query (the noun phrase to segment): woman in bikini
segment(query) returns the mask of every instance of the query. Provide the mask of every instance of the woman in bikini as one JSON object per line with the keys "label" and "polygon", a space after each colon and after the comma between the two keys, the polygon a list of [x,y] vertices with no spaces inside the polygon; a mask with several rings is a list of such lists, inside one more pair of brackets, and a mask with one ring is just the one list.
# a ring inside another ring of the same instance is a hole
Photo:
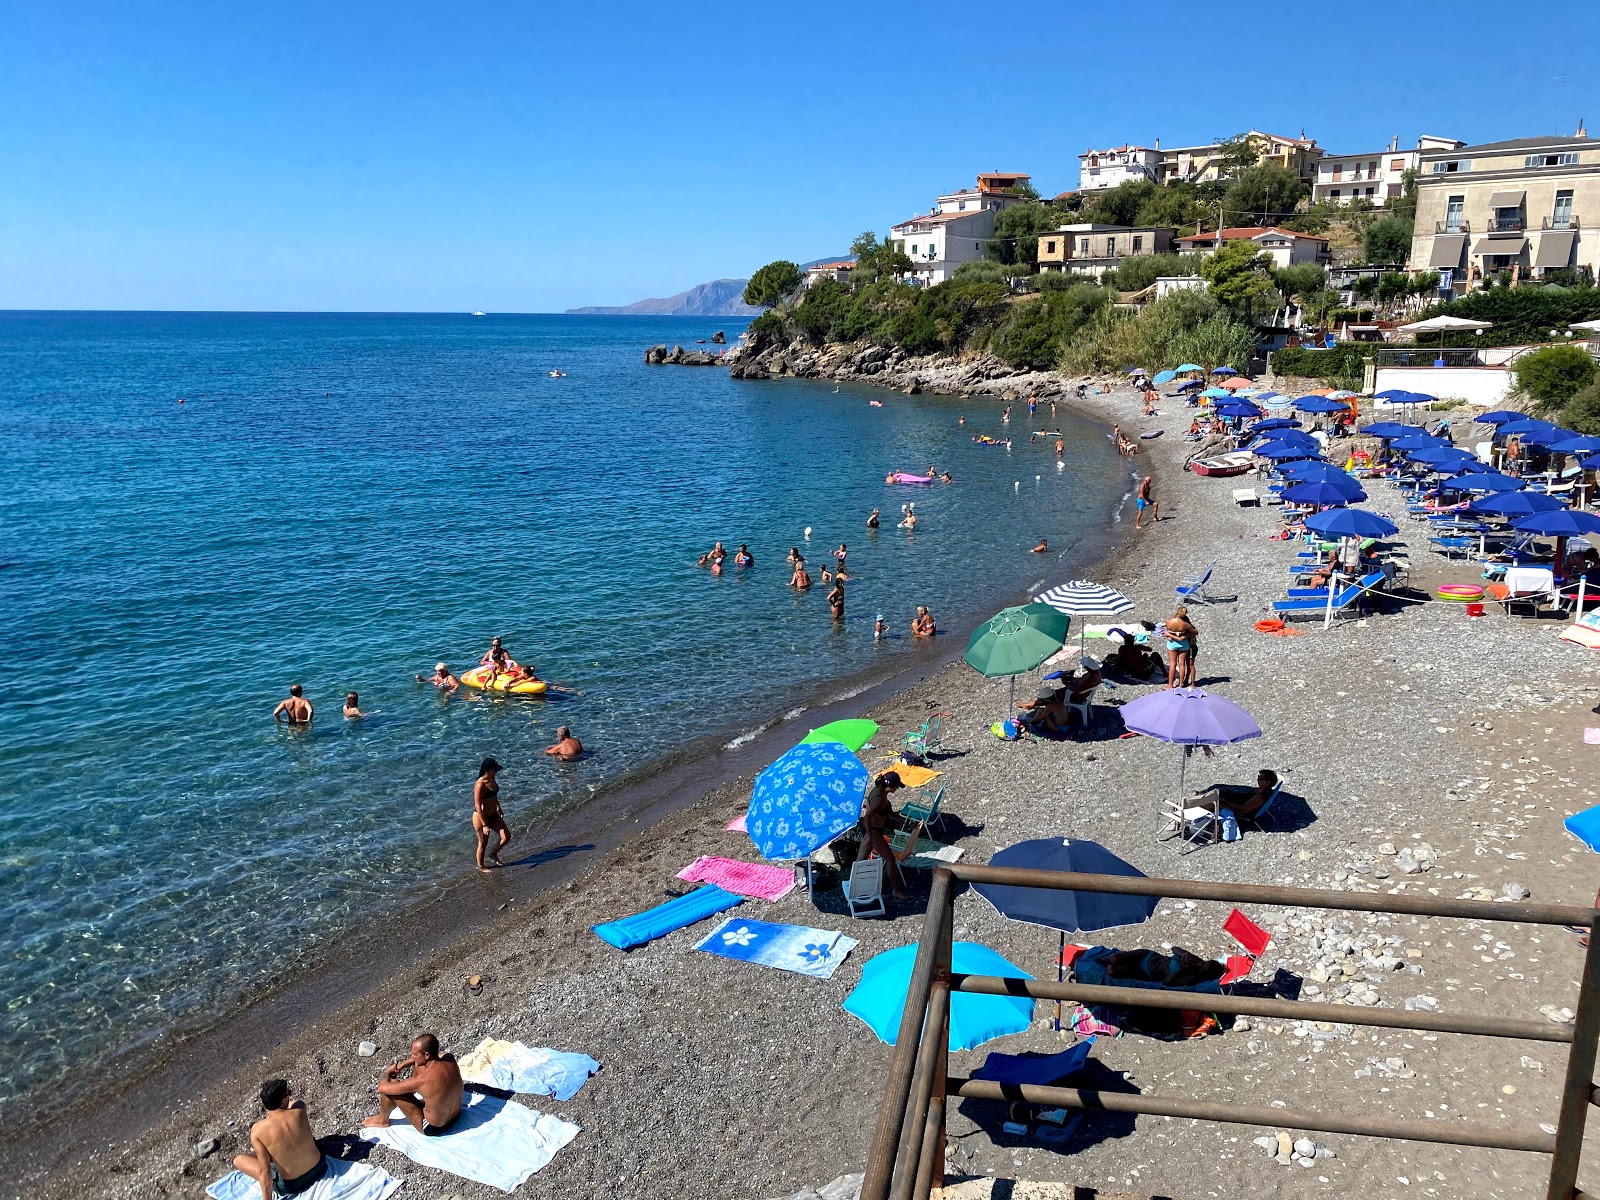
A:
{"label": "woman in bikini", "polygon": [[883,859],[893,895],[898,899],[908,899],[898,864],[888,843],[886,835],[887,824],[894,811],[890,795],[904,786],[898,774],[891,770],[878,777],[868,791],[862,819],[863,835],[861,858],[867,858],[874,854]]}
{"label": "woman in bikini", "polygon": [[1169,657],[1167,688],[1193,686],[1193,661],[1198,649],[1198,631],[1188,619],[1186,606],[1179,606],[1172,617],[1165,622],[1164,629]]}
{"label": "woman in bikini", "polygon": [[[485,862],[486,849],[495,868],[501,866],[500,853],[509,843],[512,836],[500,806],[497,773],[502,767],[491,757],[483,759],[474,789],[473,827],[477,838],[476,862],[479,872],[486,872],[489,868]],[[489,850],[490,839],[497,834],[498,844]]]}

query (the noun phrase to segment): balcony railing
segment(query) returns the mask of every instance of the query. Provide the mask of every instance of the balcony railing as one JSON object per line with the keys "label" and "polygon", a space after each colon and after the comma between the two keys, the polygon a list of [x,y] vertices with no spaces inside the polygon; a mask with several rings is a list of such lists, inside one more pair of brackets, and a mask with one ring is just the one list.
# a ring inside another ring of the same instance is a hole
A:
{"label": "balcony railing", "polygon": [[1487,226],[1487,233],[1503,233],[1520,232],[1524,230],[1526,222],[1523,217],[1519,216],[1495,217],[1490,219]]}
{"label": "balcony railing", "polygon": [[1466,220],[1453,221],[1447,220],[1435,223],[1435,234],[1471,234],[1471,223]]}
{"label": "balcony railing", "polygon": [[1435,367],[1442,358],[1445,366],[1453,367],[1484,366],[1478,349],[1474,347],[1419,347],[1385,348],[1375,351],[1375,362],[1378,367]]}
{"label": "balcony railing", "polygon": [[1563,217],[1543,217],[1540,228],[1545,231],[1558,230],[1567,230],[1576,231],[1580,230],[1580,221],[1577,214],[1570,214]]}

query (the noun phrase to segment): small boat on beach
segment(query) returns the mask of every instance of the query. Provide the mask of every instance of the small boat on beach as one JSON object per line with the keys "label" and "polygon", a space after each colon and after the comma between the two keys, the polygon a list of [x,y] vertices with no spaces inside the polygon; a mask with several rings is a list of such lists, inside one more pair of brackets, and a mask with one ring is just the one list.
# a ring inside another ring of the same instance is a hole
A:
{"label": "small boat on beach", "polygon": [[1231,477],[1241,475],[1252,469],[1255,457],[1248,451],[1233,451],[1213,456],[1195,459],[1186,464],[1188,470],[1198,475],[1210,477]]}

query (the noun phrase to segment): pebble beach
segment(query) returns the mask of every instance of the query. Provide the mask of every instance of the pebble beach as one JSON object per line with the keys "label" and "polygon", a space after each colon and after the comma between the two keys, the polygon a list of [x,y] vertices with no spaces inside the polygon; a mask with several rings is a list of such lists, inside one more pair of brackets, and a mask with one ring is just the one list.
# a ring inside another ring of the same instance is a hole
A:
{"label": "pebble beach", "polygon": [[[1099,842],[1149,875],[1481,900],[1486,919],[1452,921],[1262,908],[1249,914],[1273,935],[1252,977],[1296,976],[1306,1000],[1570,1021],[1582,953],[1569,933],[1489,921],[1498,898],[1588,905],[1597,885],[1590,851],[1561,829],[1564,817],[1600,802],[1599,746],[1583,744],[1600,696],[1591,653],[1559,640],[1560,621],[1465,615],[1462,605],[1429,599],[1441,583],[1472,581],[1477,569],[1427,554],[1419,527],[1399,519],[1411,562],[1409,586],[1369,615],[1279,638],[1254,628],[1282,593],[1291,545],[1269,539],[1280,523],[1271,509],[1236,507],[1231,482],[1183,472],[1189,409],[1165,399],[1159,418],[1139,419],[1137,395],[1123,388],[1072,405],[1109,426],[1164,430],[1131,465],[1153,474],[1162,521],[1136,532],[1130,503],[1119,519],[1112,551],[1090,577],[1135,599],[1138,618],[1158,621],[1173,612],[1175,583],[1216,561],[1213,592],[1230,600],[1190,610],[1202,637],[1197,680],[1252,712],[1265,735],[1190,762],[1189,783],[1246,782],[1268,767],[1285,780],[1277,829],[1181,855],[1156,838],[1160,799],[1176,786],[1177,750],[1147,738],[1124,739],[1114,708],[1154,687],[1119,682],[1098,692],[1092,732],[1083,742],[1001,741],[988,728],[1008,708],[1008,681],[983,679],[958,662],[927,672],[867,712],[883,731],[862,759],[875,768],[930,711],[944,711],[945,834],[973,864],[1026,837],[1070,836]],[[603,1067],[571,1101],[518,1100],[577,1124],[582,1132],[517,1194],[762,1200],[796,1195],[862,1169],[891,1051],[840,1006],[872,955],[916,940],[928,888],[925,877],[883,918],[851,919],[836,883],[737,909],[750,918],[842,930],[861,943],[829,980],[805,978],[694,951],[713,920],[623,954],[593,936],[590,926],[650,907],[687,888],[675,874],[700,854],[755,859],[748,837],[725,828],[748,804],[752,779],[745,774],[585,855],[554,888],[510,904],[463,942],[402,967],[387,982],[306,1028],[289,1027],[265,1059],[219,1078],[196,1062],[193,1094],[171,1111],[141,1114],[139,1133],[118,1146],[96,1144],[87,1115],[71,1148],[43,1157],[17,1142],[0,1154],[6,1196],[196,1198],[247,1145],[261,1078],[291,1079],[329,1153],[366,1154],[353,1134],[371,1109],[374,1072],[426,1029],[459,1055],[489,1036],[592,1055]],[[1139,1196],[1323,1195],[1524,1197],[1542,1192],[1543,1156],[1146,1117],[1088,1116],[1063,1147],[1001,1132],[1002,1107],[968,1100],[950,1108],[946,1174],[974,1197],[996,1176]],[[1132,1035],[1096,1042],[1097,1085],[1167,1095],[1535,1126],[1554,1122],[1565,1054],[1550,1045],[1242,1018],[1222,1036],[1168,1043]],[[1121,948],[1182,946],[1207,958],[1236,950],[1221,928],[1228,905],[1164,901],[1148,923],[1105,935]],[[989,945],[1037,976],[1052,971],[1055,933],[1007,921],[970,891],[956,901],[956,936]],[[365,1159],[405,1181],[400,1195],[486,1198],[500,1193],[378,1149]],[[955,1074],[973,1070],[990,1050],[1055,1052],[1070,1044],[1042,1002],[1028,1031],[951,1058]],[[1397,492],[1378,482],[1366,508],[1401,513]],[[971,630],[945,631],[954,654]],[[117,1103],[137,1106],[137,1083]]]}

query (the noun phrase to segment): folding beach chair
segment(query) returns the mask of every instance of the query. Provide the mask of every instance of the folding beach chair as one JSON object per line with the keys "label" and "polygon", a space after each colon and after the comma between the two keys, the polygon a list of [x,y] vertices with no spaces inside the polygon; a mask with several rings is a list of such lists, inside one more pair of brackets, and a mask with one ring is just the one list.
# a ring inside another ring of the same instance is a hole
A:
{"label": "folding beach chair", "polygon": [[1203,571],[1179,583],[1175,590],[1180,601],[1190,603],[1207,604],[1216,603],[1215,599],[1207,594],[1205,590],[1213,575],[1217,562],[1213,560]]}
{"label": "folding beach chair", "polygon": [[1075,700],[1068,696],[1066,702],[1069,720],[1073,717],[1077,717],[1086,731],[1090,728],[1092,721],[1091,710],[1094,696],[1101,685],[1097,685],[1080,699]]}
{"label": "folding beach chair", "polygon": [[1177,842],[1175,847],[1180,856],[1212,843],[1216,814],[1208,807],[1190,805],[1175,798],[1163,799],[1162,813],[1156,836],[1158,842],[1168,843]]}
{"label": "folding beach chair", "polygon": [[1270,934],[1235,907],[1223,923],[1223,928],[1246,952],[1242,955],[1228,955],[1227,970],[1218,984],[1223,986],[1247,977],[1255,964],[1270,944]]}
{"label": "folding beach chair", "polygon": [[930,715],[916,728],[905,735],[903,741],[904,749],[921,759],[926,759],[932,752],[942,749],[942,720],[945,713],[937,712]]}
{"label": "folding beach chair", "polygon": [[913,795],[895,812],[896,827],[889,833],[888,842],[898,861],[913,851],[919,835],[925,832],[931,834],[939,819],[945,785],[944,779],[940,779],[910,790]]}
{"label": "folding beach chair", "polygon": [[842,885],[846,902],[852,917],[879,915],[886,916],[887,912],[882,893],[883,887],[884,861],[875,857],[868,859],[858,859],[853,863],[848,877]]}

